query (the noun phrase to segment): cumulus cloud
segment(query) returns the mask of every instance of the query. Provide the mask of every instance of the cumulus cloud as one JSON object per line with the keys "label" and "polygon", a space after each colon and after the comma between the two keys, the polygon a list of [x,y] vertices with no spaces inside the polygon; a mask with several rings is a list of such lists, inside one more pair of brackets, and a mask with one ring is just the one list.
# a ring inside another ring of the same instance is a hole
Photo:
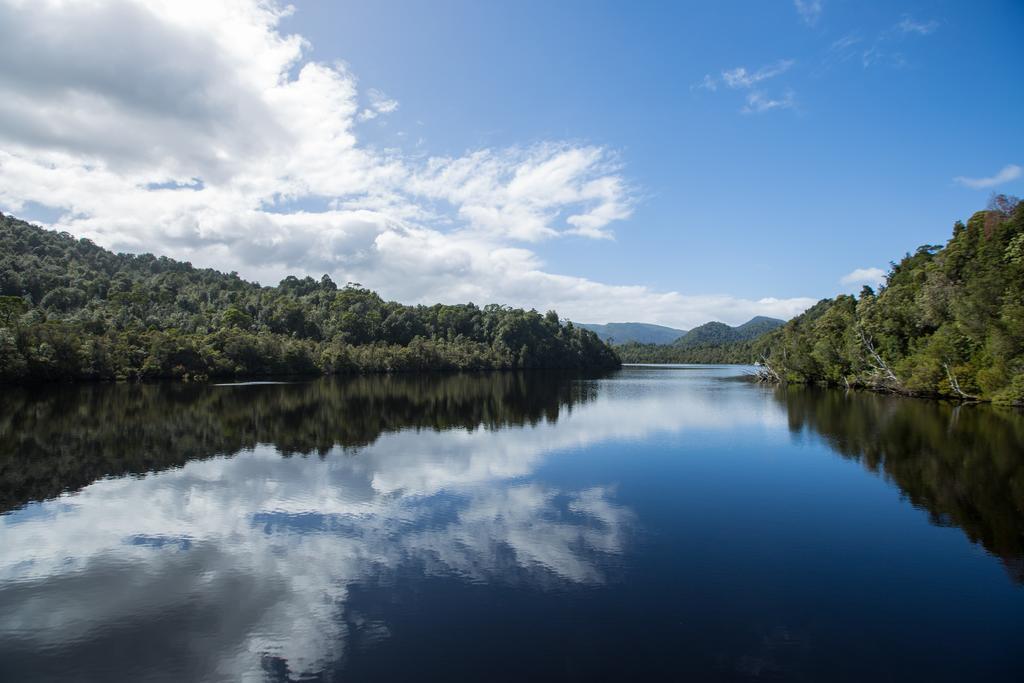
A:
{"label": "cumulus cloud", "polygon": [[[329,273],[338,281],[359,281],[389,297],[411,302],[498,301],[542,309],[552,307],[572,318],[597,322],[640,316],[653,322],[690,326],[714,318],[737,323],[756,314],[790,316],[807,307],[809,299],[751,300],[722,296],[693,297],[629,286],[617,286],[548,272],[530,245],[567,236],[611,240],[613,224],[631,216],[636,197],[613,150],[584,143],[542,142],[524,147],[473,150],[456,157],[433,157],[376,149],[359,140],[359,123],[395,112],[399,101],[378,89],[364,89],[344,64],[310,61],[304,37],[282,33],[279,22],[291,10],[272,1],[151,0],[34,1],[0,0],[0,177],[0,208],[16,214],[32,206],[59,217],[48,224],[117,250],[157,252],[273,284],[288,273]],[[768,79],[790,65],[782,62],[751,73],[732,74],[736,83]]]}
{"label": "cumulus cloud", "polygon": [[1000,185],[1020,178],[1022,174],[1022,167],[1014,164],[1009,164],[1002,168],[999,172],[992,176],[975,178],[962,176],[958,176],[954,178],[954,182],[966,187],[974,189],[985,189]]}
{"label": "cumulus cloud", "polygon": [[886,277],[886,271],[880,268],[874,267],[868,267],[864,268],[858,268],[845,275],[840,279],[840,283],[844,285],[856,285],[861,284],[878,285],[884,282]]}

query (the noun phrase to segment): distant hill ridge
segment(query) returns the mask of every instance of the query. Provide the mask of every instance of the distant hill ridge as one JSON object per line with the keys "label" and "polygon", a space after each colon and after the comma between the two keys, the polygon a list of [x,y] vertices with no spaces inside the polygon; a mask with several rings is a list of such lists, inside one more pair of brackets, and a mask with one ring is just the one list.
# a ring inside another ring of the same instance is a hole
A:
{"label": "distant hill ridge", "polygon": [[673,342],[673,346],[685,348],[708,345],[717,345],[750,340],[760,336],[785,324],[784,320],[763,316],[757,316],[741,325],[733,327],[721,322],[710,322],[692,329],[686,334]]}
{"label": "distant hill ridge", "polygon": [[735,327],[716,321],[703,324],[688,331],[654,324],[632,322],[600,324],[577,323],[578,326],[593,331],[604,341],[610,341],[616,344],[638,343],[643,344],[670,345],[682,348],[709,345],[716,345],[751,340],[783,325],[786,321],[764,316],[756,316],[745,323]]}
{"label": "distant hill ridge", "polygon": [[686,330],[646,323],[624,322],[620,323],[596,324],[576,323],[577,326],[595,332],[602,341],[620,344],[632,342],[651,344],[669,344],[686,334]]}

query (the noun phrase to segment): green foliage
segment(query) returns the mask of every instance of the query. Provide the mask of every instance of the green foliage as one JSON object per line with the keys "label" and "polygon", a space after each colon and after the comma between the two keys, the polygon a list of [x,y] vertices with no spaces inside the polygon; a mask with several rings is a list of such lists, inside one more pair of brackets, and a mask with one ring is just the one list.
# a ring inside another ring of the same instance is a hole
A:
{"label": "green foliage", "polygon": [[0,213],[0,381],[176,378],[202,381],[210,377],[254,375],[531,368],[601,369],[619,366],[617,354],[592,332],[559,321],[558,315],[498,306],[455,305],[407,306],[389,301],[355,283],[339,289],[330,278],[287,277],[276,287],[264,287],[227,274],[152,255],[114,254],[86,240],[45,230]]}
{"label": "green foliage", "polygon": [[28,306],[26,301],[20,297],[12,296],[0,296],[0,326],[9,328],[15,325],[19,318],[28,311]]}
{"label": "green foliage", "polygon": [[976,213],[965,225],[958,222],[946,246],[925,245],[892,266],[886,282],[877,294],[866,287],[858,297],[842,296],[820,302],[760,342],[768,352],[768,363],[785,381],[862,387],[912,395],[984,400],[1015,404],[1024,404],[1024,206],[1013,198],[995,197],[988,210]]}

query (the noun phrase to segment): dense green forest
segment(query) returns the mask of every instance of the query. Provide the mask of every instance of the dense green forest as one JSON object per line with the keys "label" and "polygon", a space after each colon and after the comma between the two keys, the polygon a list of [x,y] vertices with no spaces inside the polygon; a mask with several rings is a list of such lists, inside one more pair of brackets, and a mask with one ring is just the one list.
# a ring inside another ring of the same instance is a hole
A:
{"label": "dense green forest", "polygon": [[202,380],[209,377],[394,371],[434,369],[459,370],[530,368],[602,369],[620,365],[616,353],[591,332],[561,321],[553,310],[545,314],[497,305],[457,305],[409,306],[387,301],[356,283],[339,288],[326,274],[321,279],[288,277],[275,287],[261,286],[224,273],[149,254],[115,254],[86,240],[46,230],[0,213],[0,381],[181,378]]}
{"label": "dense green forest", "polygon": [[995,196],[987,209],[956,225],[946,246],[924,245],[894,264],[878,293],[865,286],[858,297],[845,295],[822,301],[775,332],[756,340],[752,354],[763,360],[763,373],[774,380],[858,387],[911,395],[990,400],[1002,403],[1024,403],[1024,205],[1015,198]]}

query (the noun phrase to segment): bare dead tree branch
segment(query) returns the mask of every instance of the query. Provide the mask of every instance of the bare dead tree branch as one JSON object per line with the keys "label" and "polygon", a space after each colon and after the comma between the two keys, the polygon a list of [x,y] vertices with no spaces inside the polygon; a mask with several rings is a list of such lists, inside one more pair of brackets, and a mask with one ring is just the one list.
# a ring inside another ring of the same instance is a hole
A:
{"label": "bare dead tree branch", "polygon": [[782,383],[781,375],[772,367],[766,355],[762,354],[760,360],[756,362],[758,380],[764,382]]}
{"label": "bare dead tree branch", "polygon": [[948,363],[944,362],[943,367],[946,373],[951,390],[960,398],[973,400],[977,397],[968,394],[962,390],[957,378],[950,368]]}
{"label": "bare dead tree branch", "polygon": [[869,335],[864,332],[863,328],[858,326],[858,334],[861,342],[869,354],[872,364],[872,368],[876,375],[881,375],[884,379],[893,384],[897,388],[901,388],[902,384],[897,376],[876,350],[872,340]]}

